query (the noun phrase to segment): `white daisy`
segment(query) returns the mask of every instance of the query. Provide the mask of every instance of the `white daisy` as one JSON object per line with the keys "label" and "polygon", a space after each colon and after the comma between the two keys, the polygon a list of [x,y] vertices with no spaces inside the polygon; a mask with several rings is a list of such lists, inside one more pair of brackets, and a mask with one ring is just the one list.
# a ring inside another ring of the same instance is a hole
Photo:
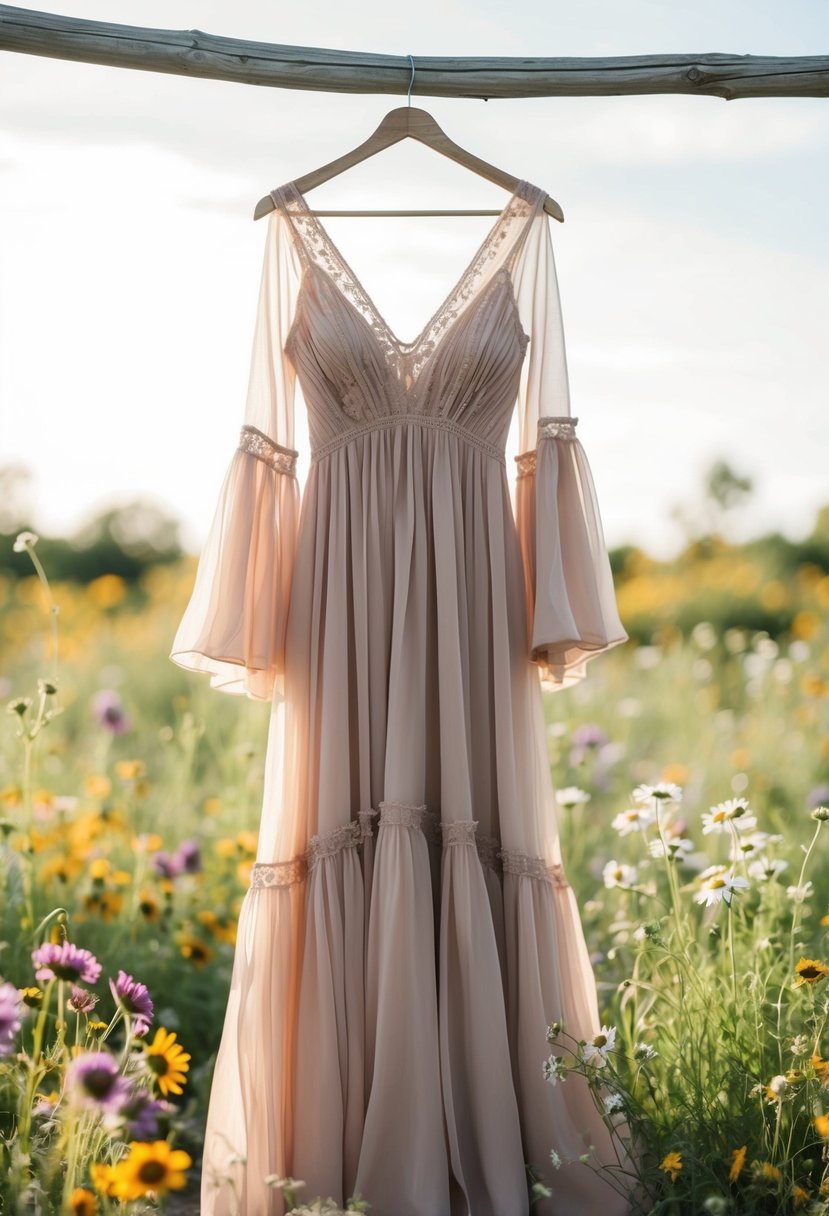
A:
{"label": "white daisy", "polygon": [[605,1112],[609,1114],[624,1108],[624,1101],[623,1096],[619,1093],[612,1093],[604,1098],[604,1104]]}
{"label": "white daisy", "polygon": [[646,803],[654,799],[677,802],[681,801],[682,795],[682,788],[675,784],[663,781],[653,785],[641,784],[634,789],[632,797],[635,802]]}
{"label": "white daisy", "polygon": [[741,836],[736,840],[732,837],[730,843],[730,860],[736,860],[742,857],[751,857],[755,856],[768,845],[770,837],[768,833],[761,831],[754,831]]}
{"label": "white daisy", "polygon": [[788,866],[788,862],[784,859],[763,857],[750,862],[747,868],[750,877],[759,881],[769,881],[779,876]]}
{"label": "white daisy", "polygon": [[554,1085],[558,1080],[565,1081],[567,1076],[567,1070],[560,1057],[554,1055],[550,1055],[543,1065],[543,1075],[545,1080]]}
{"label": "white daisy", "polygon": [[634,1046],[633,1053],[634,1059],[641,1061],[655,1058],[658,1054],[654,1048],[643,1042],[639,1042]]}
{"label": "white daisy", "polygon": [[556,791],[556,798],[558,805],[566,809],[570,809],[583,804],[590,800],[591,795],[587,792],[577,787],[566,787]]}
{"label": "white daisy", "polygon": [[730,904],[734,891],[740,889],[748,888],[750,885],[746,879],[737,876],[724,865],[713,865],[698,876],[700,888],[694,897],[695,901],[706,906],[710,906],[724,900],[726,904]]}
{"label": "white daisy", "polygon": [[649,842],[648,848],[651,855],[656,858],[664,857],[666,853],[670,857],[678,859],[694,849],[694,844],[691,840],[680,837],[666,836],[664,842],[660,839]]}
{"label": "white daisy", "polygon": [[808,880],[804,885],[791,885],[786,888],[786,895],[796,903],[802,903],[814,893],[813,888],[812,881]]}
{"label": "white daisy", "polygon": [[615,1045],[616,1028],[602,1025],[600,1032],[591,1040],[587,1041],[583,1048],[583,1059],[586,1063],[594,1061],[597,1067],[602,1067],[606,1063],[609,1051],[613,1050]]}
{"label": "white daisy", "polygon": [[630,807],[616,815],[611,822],[611,826],[622,836],[627,835],[635,831],[644,831],[655,819],[655,812],[652,808],[645,806]]}
{"label": "white daisy", "polygon": [[731,821],[738,831],[745,831],[756,826],[756,816],[750,814],[750,807],[747,799],[739,797],[715,805],[702,815],[703,825],[703,834],[720,833],[727,830],[727,826]]}
{"label": "white daisy", "polygon": [[610,859],[603,868],[603,877],[604,885],[609,888],[616,887],[630,887],[636,882],[637,874],[636,867]]}

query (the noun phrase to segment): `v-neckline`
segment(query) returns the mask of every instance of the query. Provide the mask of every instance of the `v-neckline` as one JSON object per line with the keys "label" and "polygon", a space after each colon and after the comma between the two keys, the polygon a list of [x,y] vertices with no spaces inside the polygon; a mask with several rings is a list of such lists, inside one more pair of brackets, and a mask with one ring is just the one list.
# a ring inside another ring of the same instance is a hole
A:
{"label": "v-neckline", "polygon": [[301,211],[314,228],[320,240],[324,244],[356,290],[363,298],[366,308],[371,314],[401,358],[407,358],[419,351],[437,321],[451,305],[459,294],[466,281],[505,223],[519,197],[532,204],[532,199],[527,197],[528,192],[537,189],[524,179],[520,180],[457,280],[416,337],[412,342],[402,341],[393,331],[371,296],[325,227],[313,213],[305,196],[293,179],[271,194],[288,190],[300,204]]}

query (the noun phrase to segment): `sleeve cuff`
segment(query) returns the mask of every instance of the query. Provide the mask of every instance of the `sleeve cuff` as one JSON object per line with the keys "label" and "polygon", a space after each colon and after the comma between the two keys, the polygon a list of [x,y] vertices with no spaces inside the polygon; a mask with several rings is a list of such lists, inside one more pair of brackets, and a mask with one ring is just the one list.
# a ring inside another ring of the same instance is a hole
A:
{"label": "sleeve cuff", "polygon": [[537,448],[517,456],[517,509],[519,534],[525,565],[531,661],[539,666],[542,679],[557,688],[569,687],[585,678],[588,660],[629,639],[618,615],[615,593],[594,485],[585,453],[575,433],[576,417],[545,416],[539,419]]}
{"label": "sleeve cuff", "polygon": [[199,561],[193,591],[174,638],[169,657],[177,666],[210,675],[210,686],[223,692],[265,701],[284,694],[285,635],[294,562],[299,509],[299,491],[295,471],[298,452],[275,442],[255,427],[245,425],[222,485],[214,517]]}

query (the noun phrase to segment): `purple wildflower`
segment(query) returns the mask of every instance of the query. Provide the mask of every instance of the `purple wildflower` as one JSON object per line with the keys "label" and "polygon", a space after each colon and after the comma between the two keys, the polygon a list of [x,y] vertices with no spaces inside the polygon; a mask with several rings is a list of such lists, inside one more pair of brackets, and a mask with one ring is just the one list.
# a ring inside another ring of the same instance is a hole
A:
{"label": "purple wildflower", "polygon": [[102,967],[89,950],[79,948],[67,940],[59,945],[52,943],[45,943],[32,952],[32,961],[39,968],[36,972],[36,978],[43,980],[60,979],[91,984],[97,983]]}
{"label": "purple wildflower", "polygon": [[180,872],[193,874],[201,871],[202,867],[199,846],[197,840],[186,840],[181,842],[174,856],[180,867]]}
{"label": "purple wildflower", "polygon": [[164,850],[159,850],[152,855],[151,862],[153,867],[157,873],[163,877],[170,878],[174,878],[182,872],[182,864],[177,855],[171,855]]}
{"label": "purple wildflower", "polygon": [[114,999],[124,1007],[133,1020],[132,1025],[132,1033],[137,1036],[146,1035],[153,1017],[153,1004],[145,985],[137,981],[121,969],[119,969],[116,983],[110,978],[109,983]]}
{"label": "purple wildflower", "polygon": [[597,724],[585,723],[575,729],[572,734],[571,741],[574,746],[581,747],[598,747],[603,745],[609,740],[606,732]]}
{"label": "purple wildflower", "polygon": [[142,1141],[148,1141],[163,1137],[159,1127],[159,1116],[166,1114],[167,1103],[153,1097],[147,1089],[135,1086],[119,1107],[117,1113],[118,1119],[124,1121],[124,1133],[126,1138]]}
{"label": "purple wildflower", "polygon": [[93,711],[100,725],[115,735],[120,735],[127,731],[130,725],[123,708],[119,695],[115,691],[105,689],[98,691],[93,700]]}
{"label": "purple wildflower", "polygon": [[70,996],[66,1004],[75,1012],[82,1013],[91,1013],[100,998],[97,995],[89,992],[85,989],[73,983]]}
{"label": "purple wildflower", "polygon": [[570,765],[575,766],[582,764],[591,753],[598,756],[600,752],[608,743],[608,736],[600,726],[589,723],[585,723],[575,729],[571,735]]}
{"label": "purple wildflower", "polygon": [[82,1106],[95,1107],[112,1112],[117,1111],[129,1095],[130,1083],[120,1072],[116,1061],[108,1052],[87,1052],[74,1059],[67,1068],[66,1079],[67,1088]]}
{"label": "purple wildflower", "polygon": [[0,983],[0,1057],[12,1054],[14,1039],[22,1024],[22,1017],[25,1012],[26,1007],[22,1004],[18,990],[11,982]]}
{"label": "purple wildflower", "polygon": [[820,805],[829,805],[829,785],[819,785],[811,790],[807,797],[807,805],[810,810]]}

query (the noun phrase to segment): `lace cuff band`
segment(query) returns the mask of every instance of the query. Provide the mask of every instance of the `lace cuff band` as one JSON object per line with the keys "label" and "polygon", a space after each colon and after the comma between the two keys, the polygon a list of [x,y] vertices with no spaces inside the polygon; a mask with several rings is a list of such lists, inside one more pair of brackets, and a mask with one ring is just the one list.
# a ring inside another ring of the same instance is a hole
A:
{"label": "lace cuff band", "polygon": [[567,416],[543,416],[538,418],[538,439],[547,438],[558,438],[572,440],[576,439],[575,428],[579,417]]}
{"label": "lace cuff band", "polygon": [[298,451],[278,443],[253,425],[245,424],[241,429],[238,447],[261,460],[279,472],[295,476]]}
{"label": "lace cuff band", "polygon": [[[576,439],[575,428],[579,417],[563,416],[543,416],[538,419],[537,442],[550,438],[572,441]],[[537,461],[537,449],[531,449],[514,457],[517,465],[517,478],[528,476],[536,471]]]}

